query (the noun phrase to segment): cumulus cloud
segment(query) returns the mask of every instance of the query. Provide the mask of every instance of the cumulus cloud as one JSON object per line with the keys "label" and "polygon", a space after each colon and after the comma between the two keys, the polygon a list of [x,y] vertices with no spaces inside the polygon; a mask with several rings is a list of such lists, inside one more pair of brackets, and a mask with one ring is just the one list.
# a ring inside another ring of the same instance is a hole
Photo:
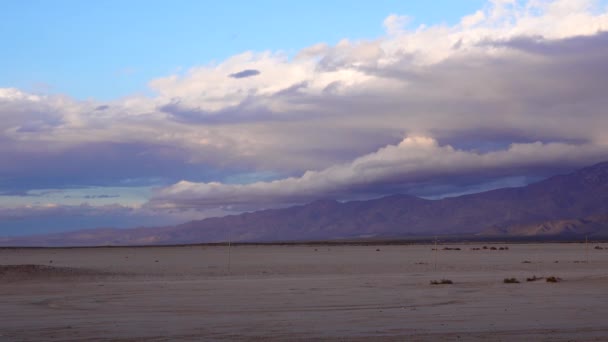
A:
{"label": "cumulus cloud", "polygon": [[[409,28],[405,17],[390,15],[385,20],[386,35],[372,40],[354,40],[350,36],[334,45],[320,43],[303,49],[292,58],[278,51],[245,52],[216,63],[193,67],[186,72],[151,80],[152,97],[134,96],[107,102],[77,101],[66,95],[33,95],[17,89],[0,89],[0,192],[25,192],[34,189],[126,184],[135,180],[162,187],[149,205],[157,207],[207,207],[253,203],[297,202],[327,196],[346,199],[428,188],[445,189],[430,183],[459,184],[465,175],[489,181],[511,174],[547,174],[596,162],[605,156],[608,99],[605,95],[608,53],[608,12],[591,1],[494,1],[452,26],[434,25]],[[275,181],[234,184],[227,181],[243,174],[273,174]]]}

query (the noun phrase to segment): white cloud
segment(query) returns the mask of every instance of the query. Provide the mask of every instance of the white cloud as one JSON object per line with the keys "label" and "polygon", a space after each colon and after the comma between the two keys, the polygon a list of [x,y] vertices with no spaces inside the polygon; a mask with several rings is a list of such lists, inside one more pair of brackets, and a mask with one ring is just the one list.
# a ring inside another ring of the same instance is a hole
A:
{"label": "white cloud", "polygon": [[405,32],[405,27],[411,19],[407,16],[394,14],[390,14],[383,22],[383,25],[386,31],[390,35],[396,35],[401,34]]}
{"label": "white cloud", "polygon": [[539,142],[524,144],[512,144],[508,149],[484,153],[478,153],[456,149],[448,145],[441,146],[434,139],[427,137],[409,137],[404,139],[397,145],[386,146],[373,153],[358,158],[349,163],[337,165],[318,171],[308,171],[299,177],[293,177],[267,182],[259,182],[241,185],[224,184],[216,182],[198,183],[183,181],[159,191],[152,199],[152,205],[161,208],[172,208],[239,205],[256,203],[261,205],[303,202],[325,197],[348,198],[361,191],[362,195],[373,196],[379,187],[389,185],[395,188],[408,184],[423,184],[430,181],[464,175],[468,176],[513,175],[514,170],[531,168],[554,164],[569,165],[576,165],[583,161],[600,161],[608,157],[608,146],[578,145],[559,143],[544,144]]}
{"label": "white cloud", "polygon": [[466,28],[468,28],[476,25],[482,22],[486,17],[485,13],[481,10],[479,10],[474,13],[470,15],[466,16],[461,19],[461,25]]}

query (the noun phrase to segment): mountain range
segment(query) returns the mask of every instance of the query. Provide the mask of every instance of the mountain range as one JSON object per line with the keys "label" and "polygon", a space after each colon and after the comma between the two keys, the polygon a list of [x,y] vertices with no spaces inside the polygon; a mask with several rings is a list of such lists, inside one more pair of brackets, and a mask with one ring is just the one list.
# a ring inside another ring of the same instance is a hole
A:
{"label": "mountain range", "polygon": [[122,229],[96,229],[48,235],[0,239],[0,246],[50,246],[184,244],[226,242],[268,242],[419,238],[440,235],[482,237],[510,237],[551,236],[555,237],[608,236],[608,161],[569,174],[556,176],[522,187],[500,189],[455,197],[432,200],[406,195],[394,195],[372,200],[341,202],[326,199],[282,209],[271,209],[222,217],[209,218],[168,227]]}

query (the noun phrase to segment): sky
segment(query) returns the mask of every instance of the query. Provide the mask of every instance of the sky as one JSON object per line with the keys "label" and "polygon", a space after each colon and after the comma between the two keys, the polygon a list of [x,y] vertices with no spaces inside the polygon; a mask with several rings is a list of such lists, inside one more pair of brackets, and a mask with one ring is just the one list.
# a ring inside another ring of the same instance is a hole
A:
{"label": "sky", "polygon": [[608,1],[575,0],[413,1],[246,1],[103,1],[8,1],[0,13],[0,154],[0,237],[93,228],[169,225],[202,218],[305,203],[316,199],[361,200],[403,192],[431,199],[511,186],[520,186],[608,159],[608,98],[604,95],[608,84]]}

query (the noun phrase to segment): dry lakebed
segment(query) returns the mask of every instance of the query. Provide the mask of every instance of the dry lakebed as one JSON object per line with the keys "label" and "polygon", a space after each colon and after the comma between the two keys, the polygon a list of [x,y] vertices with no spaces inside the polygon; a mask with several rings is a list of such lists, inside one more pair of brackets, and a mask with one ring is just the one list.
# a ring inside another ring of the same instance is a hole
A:
{"label": "dry lakebed", "polygon": [[[256,245],[218,246],[69,248],[0,248],[0,341],[234,341],[585,341],[608,341],[608,245],[592,243],[518,244],[470,244],[431,245]],[[548,277],[555,277],[558,282],[546,282]],[[519,282],[504,282],[513,277]]]}

